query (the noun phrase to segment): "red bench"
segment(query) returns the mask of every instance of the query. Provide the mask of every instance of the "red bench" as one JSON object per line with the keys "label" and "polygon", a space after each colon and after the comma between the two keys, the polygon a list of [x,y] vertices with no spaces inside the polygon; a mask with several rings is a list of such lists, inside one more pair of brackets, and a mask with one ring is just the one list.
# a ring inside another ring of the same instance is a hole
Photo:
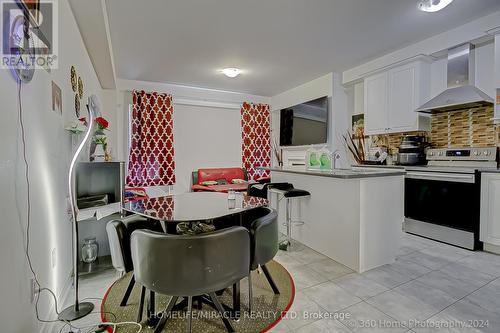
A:
{"label": "red bench", "polygon": [[[244,168],[211,168],[209,169],[199,169],[192,173],[192,190],[196,192],[204,191],[219,192],[228,192],[228,190],[242,191],[246,191],[248,186],[247,182],[233,184],[233,179],[240,179],[248,181],[248,174]],[[207,181],[216,181],[219,183],[215,185],[204,185],[202,184]]]}

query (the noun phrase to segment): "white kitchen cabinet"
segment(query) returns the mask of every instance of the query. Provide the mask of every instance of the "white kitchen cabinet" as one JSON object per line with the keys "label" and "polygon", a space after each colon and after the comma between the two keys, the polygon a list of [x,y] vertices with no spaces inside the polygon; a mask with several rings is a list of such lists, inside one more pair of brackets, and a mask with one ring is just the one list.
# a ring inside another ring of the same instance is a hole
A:
{"label": "white kitchen cabinet", "polygon": [[480,241],[496,246],[500,246],[500,173],[483,173],[481,180],[481,199],[480,222]]}
{"label": "white kitchen cabinet", "polygon": [[364,103],[365,125],[365,130],[366,134],[384,133],[387,128],[388,93],[388,73],[384,72],[367,78],[364,81]]}
{"label": "white kitchen cabinet", "polygon": [[500,89],[500,30],[495,36],[495,42],[494,40],[495,47],[494,51],[495,63],[495,80],[494,84],[496,89]]}
{"label": "white kitchen cabinet", "polygon": [[364,83],[364,101],[365,123],[365,132],[370,135],[377,134],[383,134],[413,131],[426,131],[430,130],[430,120],[428,116],[422,115],[415,112],[418,107],[429,99],[430,95],[430,65],[422,61],[417,61],[405,65],[399,66],[365,78]]}
{"label": "white kitchen cabinet", "polygon": [[500,31],[499,33],[495,35],[495,49],[494,53],[495,61],[495,78],[496,78],[494,83],[495,85],[496,95],[495,97],[496,99],[494,119],[495,117],[495,123],[500,123]]}

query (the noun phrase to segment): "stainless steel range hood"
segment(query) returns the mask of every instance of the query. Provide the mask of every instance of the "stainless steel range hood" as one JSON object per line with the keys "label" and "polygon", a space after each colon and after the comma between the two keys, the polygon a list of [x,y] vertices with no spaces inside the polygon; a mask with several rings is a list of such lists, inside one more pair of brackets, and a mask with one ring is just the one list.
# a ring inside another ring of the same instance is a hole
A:
{"label": "stainless steel range hood", "polygon": [[475,86],[475,71],[474,46],[468,43],[448,50],[447,77],[448,89],[419,107],[416,111],[424,113],[435,113],[465,110],[483,106],[489,106],[493,105],[493,99]]}

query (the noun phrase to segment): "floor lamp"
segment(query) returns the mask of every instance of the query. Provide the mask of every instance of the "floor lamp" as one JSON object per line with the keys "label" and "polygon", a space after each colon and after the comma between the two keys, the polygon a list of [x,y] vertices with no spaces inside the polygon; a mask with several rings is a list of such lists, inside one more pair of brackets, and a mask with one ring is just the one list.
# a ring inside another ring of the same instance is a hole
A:
{"label": "floor lamp", "polygon": [[74,171],[79,156],[84,147],[87,143],[93,132],[95,115],[99,112],[99,106],[96,95],[89,96],[87,107],[88,113],[88,123],[86,132],[82,141],[79,145],[71,161],[68,179],[69,195],[72,217],[73,228],[72,229],[73,255],[74,288],[75,292],[75,303],[62,311],[59,315],[58,319],[65,322],[72,321],[83,317],[91,313],[94,308],[94,304],[90,302],[79,302],[79,279],[78,275],[79,269],[78,243],[79,239],[78,234],[77,209],[76,204],[76,188]]}

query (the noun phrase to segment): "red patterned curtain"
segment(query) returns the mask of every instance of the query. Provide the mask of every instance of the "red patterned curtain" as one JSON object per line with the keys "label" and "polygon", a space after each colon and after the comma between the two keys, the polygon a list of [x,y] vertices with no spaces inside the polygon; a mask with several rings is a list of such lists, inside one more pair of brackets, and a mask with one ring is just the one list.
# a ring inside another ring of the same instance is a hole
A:
{"label": "red patterned curtain", "polygon": [[242,161],[243,167],[247,170],[250,180],[255,180],[261,177],[270,175],[268,171],[255,169],[260,166],[266,167],[270,167],[271,155],[270,117],[269,105],[265,104],[254,104],[245,102],[242,106],[241,111],[242,145]]}
{"label": "red patterned curtain", "polygon": [[143,91],[133,91],[133,107],[131,121],[131,144],[129,157],[127,183],[130,186],[138,187],[143,186],[171,185],[175,183],[175,171],[173,136],[173,114],[172,95],[153,92],[154,93],[147,93]]}

